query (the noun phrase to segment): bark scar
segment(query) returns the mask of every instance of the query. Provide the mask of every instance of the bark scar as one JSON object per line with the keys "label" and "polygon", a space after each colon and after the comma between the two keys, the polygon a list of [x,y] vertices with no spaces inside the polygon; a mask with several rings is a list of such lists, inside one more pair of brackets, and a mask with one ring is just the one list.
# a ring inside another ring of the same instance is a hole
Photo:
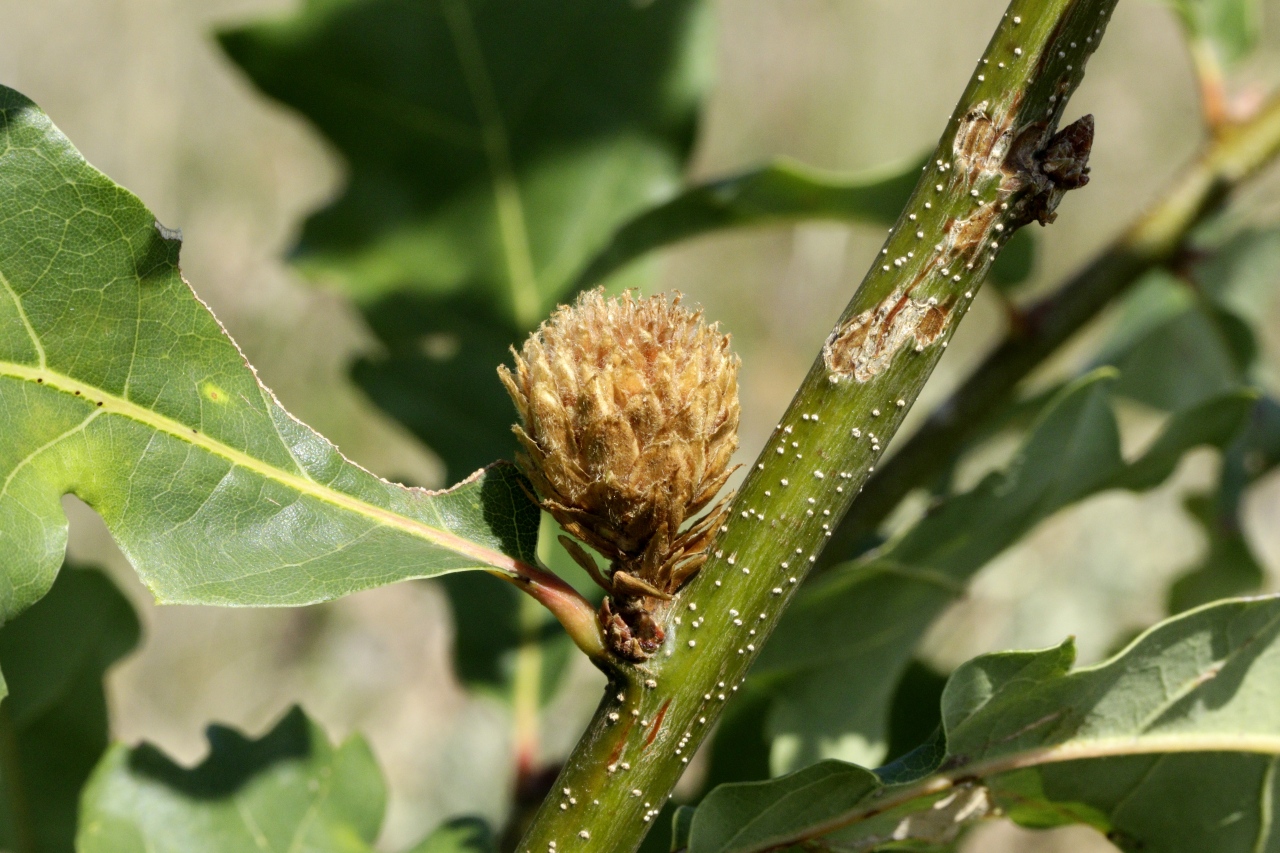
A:
{"label": "bark scar", "polygon": [[672,700],[668,698],[661,707],[653,722],[648,735],[644,743],[644,749],[652,744],[656,738],[660,729]]}
{"label": "bark scar", "polygon": [[997,179],[993,192],[964,218],[948,219],[935,253],[925,261],[912,278],[875,306],[841,323],[830,335],[823,348],[824,362],[832,384],[850,377],[865,383],[886,369],[902,346],[913,345],[917,352],[936,341],[948,327],[956,299],[940,304],[938,298],[916,299],[912,293],[930,277],[940,273],[944,277],[981,266],[987,246],[993,254],[1001,241],[1032,220],[1047,225],[1056,219],[1056,209],[1066,192],[1089,183],[1088,160],[1094,136],[1094,118],[1089,114],[1055,134],[1045,121],[1015,126],[1018,99],[994,113],[988,100],[976,104],[961,121],[952,144],[954,174],[952,189],[979,196],[990,194],[992,179]]}
{"label": "bark scar", "polygon": [[868,381],[889,365],[897,351],[912,340],[919,350],[935,341],[946,328],[951,312],[951,305],[939,305],[936,299],[912,299],[908,292],[896,291],[874,308],[865,311],[842,324],[831,334],[823,348],[824,363],[833,382],[850,376],[860,382]]}

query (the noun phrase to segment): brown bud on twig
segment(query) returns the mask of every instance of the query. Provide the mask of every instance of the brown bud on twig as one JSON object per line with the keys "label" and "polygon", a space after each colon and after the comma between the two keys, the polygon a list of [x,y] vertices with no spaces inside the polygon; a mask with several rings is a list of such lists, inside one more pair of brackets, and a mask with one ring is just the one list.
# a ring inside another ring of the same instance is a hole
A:
{"label": "brown bud on twig", "polygon": [[615,651],[630,660],[644,660],[662,643],[662,631],[651,616],[660,601],[668,599],[705,563],[705,552],[724,515],[726,499],[697,521],[681,529],[713,500],[731,474],[729,461],[738,444],[737,357],[729,351],[729,337],[703,322],[702,315],[664,297],[608,299],[598,290],[582,294],[574,305],[557,309],[515,356],[514,372],[502,366],[498,371],[524,422],[514,429],[523,449],[519,462],[540,496],[540,504],[570,533],[612,561],[606,574],[601,572],[587,553],[566,539],[566,549],[611,594],[600,615]]}

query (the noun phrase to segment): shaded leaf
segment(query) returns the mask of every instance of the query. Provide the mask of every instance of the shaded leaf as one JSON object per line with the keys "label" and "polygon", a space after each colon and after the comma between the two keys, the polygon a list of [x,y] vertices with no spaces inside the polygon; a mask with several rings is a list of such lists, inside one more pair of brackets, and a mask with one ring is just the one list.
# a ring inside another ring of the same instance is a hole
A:
{"label": "shaded leaf", "polygon": [[1242,506],[1246,490],[1255,481],[1280,465],[1280,404],[1269,398],[1263,398],[1253,408],[1244,431],[1225,451],[1216,489],[1188,498],[1186,502],[1187,511],[1201,527],[1208,541],[1205,555],[1171,586],[1168,605],[1170,612],[1179,612],[1216,599],[1256,590],[1264,580],[1264,571],[1254,554],[1243,529]]}
{"label": "shaded leaf", "polygon": [[433,832],[421,842],[405,853],[496,853],[497,848],[490,829],[483,821],[476,818],[459,818],[448,822]]}
{"label": "shaded leaf", "polygon": [[36,106],[12,90],[0,89],[0,215],[7,224],[0,235],[0,416],[8,427],[0,437],[0,547],[9,559],[0,612],[9,617],[44,595],[61,560],[67,533],[60,497],[74,492],[99,513],[149,588],[164,602],[273,605],[310,603],[399,580],[479,567],[514,571],[515,560],[532,560],[539,517],[510,466],[492,467],[447,492],[433,493],[383,482],[342,457],[331,444],[284,411],[204,305],[192,293],[178,272],[178,242],[136,198],[90,167]]}
{"label": "shaded leaf", "polygon": [[[1192,308],[1156,328],[1114,363],[1121,371],[1118,392],[1159,409],[1175,411],[1238,387],[1243,383],[1247,366],[1253,356],[1252,336],[1240,320],[1226,313],[1209,309]],[[1170,365],[1178,365],[1178,370],[1170,370]]]}
{"label": "shaded leaf", "polygon": [[617,229],[606,247],[592,259],[577,280],[578,287],[587,287],[602,281],[642,255],[659,248],[713,231],[816,219],[832,219],[878,225],[890,225],[897,219],[920,174],[920,161],[855,177],[841,177],[789,160],[783,160],[736,175],[687,188],[668,201],[647,210]]}
{"label": "shaded leaf", "polygon": [[1275,284],[1276,271],[1280,269],[1280,229],[1245,229],[1200,249],[1206,255],[1192,269],[1192,276],[1198,288],[1212,303],[1241,317],[1264,317],[1277,299]]}
{"label": "shaded leaf", "polygon": [[1173,613],[1181,612],[1211,601],[1251,592],[1261,586],[1265,573],[1232,515],[1220,514],[1212,494],[1204,493],[1190,496],[1184,502],[1185,509],[1200,525],[1207,539],[1207,548],[1204,557],[1190,570],[1179,578],[1170,588],[1168,608]]}
{"label": "shaded leaf", "polygon": [[676,188],[690,147],[705,76],[708,16],[701,0],[661,0],[644,4],[587,0],[448,0],[439,4],[404,0],[310,0],[294,15],[222,33],[222,46],[264,92],[305,114],[346,159],[351,179],[341,199],[308,220],[295,256],[302,270],[319,281],[338,286],[357,300],[385,351],[356,365],[353,376],[374,402],[398,419],[440,456],[451,480],[516,451],[509,427],[516,416],[493,370],[555,304],[571,299],[573,282],[587,259],[602,247],[618,224]]}
{"label": "shaded leaf", "polygon": [[264,92],[304,113],[349,162],[350,182],[342,198],[307,222],[298,252],[305,270],[339,282],[363,303],[401,289],[434,296],[460,292],[480,302],[499,301],[517,326],[528,329],[565,292],[586,257],[602,245],[617,223],[673,187],[692,138],[703,81],[704,20],[697,0],[660,0],[647,4],[589,2],[585,0],[452,0],[428,4],[409,0],[309,0],[297,14],[222,33],[222,46]]}
{"label": "shaded leaf", "polygon": [[0,631],[0,660],[11,692],[0,707],[0,737],[6,745],[0,759],[0,847],[15,851],[36,850],[46,853],[70,853],[74,848],[77,811],[81,789],[108,744],[108,717],[102,677],[109,666],[133,648],[139,636],[139,624],[131,606],[105,575],[96,570],[63,567],[48,595]]}
{"label": "shaded leaf", "polygon": [[321,853],[371,853],[385,807],[385,788],[377,765],[365,741],[353,736],[337,747],[297,708],[260,739],[252,741],[232,730],[215,725],[208,730],[210,753],[197,767],[187,769],[171,761],[153,746],[113,746],[95,771],[83,795],[77,849],[83,853],[203,853],[233,853],[266,850],[306,850]]}
{"label": "shaded leaf", "polygon": [[490,303],[483,303],[464,296],[435,297],[401,291],[366,306],[364,314],[385,348],[380,354],[355,362],[351,376],[376,404],[405,425],[443,460],[448,478],[464,476],[496,458],[512,458],[517,449],[511,427],[517,415],[497,376],[495,366],[511,361],[510,347],[521,343],[524,333]]}
{"label": "shaded leaf", "polygon": [[673,853],[687,848],[689,841],[695,809],[687,806],[680,806],[676,810],[672,818],[671,842],[670,849]]}
{"label": "shaded leaf", "polygon": [[929,738],[941,723],[939,709],[942,693],[947,682],[947,674],[937,671],[930,665],[917,659],[912,661],[903,673],[898,683],[889,709],[886,754],[887,758],[891,761],[904,755]]}
{"label": "shaded leaf", "polygon": [[1280,596],[1216,603],[1159,624],[1110,661],[1071,672],[1074,650],[1070,642],[1044,652],[1013,652],[982,656],[960,667],[952,676],[941,700],[947,750],[912,778],[900,773],[887,785],[871,771],[831,760],[769,782],[722,786],[707,797],[694,816],[690,853],[749,853],[820,838],[824,850],[867,851],[892,841],[919,846],[945,842],[966,824],[1001,811],[1031,827],[1083,823],[1106,833],[1123,849],[1160,853],[1253,853],[1280,844],[1280,833],[1269,820],[1277,797],[1272,781],[1280,758],[1280,718],[1273,696],[1280,679]]}
{"label": "shaded leaf", "polygon": [[1043,411],[1005,471],[990,474],[970,492],[947,499],[897,539],[860,559],[813,581],[792,606],[754,668],[752,677],[768,681],[775,697],[768,723],[775,773],[795,768],[828,756],[874,764],[885,757],[889,705],[920,637],[936,617],[959,596],[975,573],[1049,515],[1070,504],[1109,488],[1151,489],[1168,477],[1185,451],[1200,445],[1225,446],[1239,432],[1252,404],[1252,395],[1239,391],[1176,414],[1143,455],[1129,463],[1120,455],[1119,432],[1107,395],[1115,377],[1103,370],[1066,387]]}
{"label": "shaded leaf", "polygon": [[1116,392],[1164,411],[1176,411],[1245,384],[1258,351],[1252,331],[1245,322],[1219,301],[1202,297],[1189,285],[1164,272],[1150,274],[1126,300],[1120,318],[1096,363],[1116,366],[1122,374]]}
{"label": "shaded leaf", "polygon": [[1037,244],[1035,232],[1030,229],[1024,228],[1018,230],[1005,244],[989,273],[989,279],[1001,292],[1008,293],[1013,291],[1029,279],[1034,272],[1037,258]]}
{"label": "shaded leaf", "polygon": [[[1200,258],[1189,272],[1193,288],[1164,273],[1153,275],[1129,297],[1111,349],[1126,365],[1121,392],[1164,408],[1201,395],[1210,390],[1244,382],[1265,370],[1258,362],[1254,331],[1243,318],[1266,317],[1275,303],[1274,279],[1280,267],[1280,232],[1273,230],[1244,230],[1199,246]],[[1216,487],[1187,501],[1188,512],[1207,535],[1206,555],[1171,586],[1169,609],[1175,613],[1217,599],[1250,591],[1258,587],[1264,577],[1242,530],[1241,505],[1247,486],[1280,463],[1280,408],[1270,399],[1262,399],[1254,408],[1244,431],[1225,451]]]}

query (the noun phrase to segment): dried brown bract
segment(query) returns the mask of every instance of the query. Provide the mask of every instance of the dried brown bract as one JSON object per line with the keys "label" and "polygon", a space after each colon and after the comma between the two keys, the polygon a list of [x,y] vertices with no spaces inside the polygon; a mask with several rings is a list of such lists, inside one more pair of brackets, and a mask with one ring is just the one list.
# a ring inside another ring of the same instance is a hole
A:
{"label": "dried brown bract", "polygon": [[729,461],[738,444],[737,357],[729,351],[729,337],[680,304],[680,297],[607,298],[599,290],[583,293],[572,307],[559,307],[515,356],[515,371],[500,366],[499,374],[519,412],[523,424],[513,428],[524,450],[518,461],[538,492],[541,505],[570,533],[611,560],[603,574],[584,550],[564,536],[560,539],[572,556],[611,594],[601,610],[601,620],[614,652],[631,660],[644,660],[662,644],[662,630],[652,615],[661,601],[668,599],[705,563],[707,548],[724,515],[727,499],[682,531],[683,525],[710,504],[731,473]]}

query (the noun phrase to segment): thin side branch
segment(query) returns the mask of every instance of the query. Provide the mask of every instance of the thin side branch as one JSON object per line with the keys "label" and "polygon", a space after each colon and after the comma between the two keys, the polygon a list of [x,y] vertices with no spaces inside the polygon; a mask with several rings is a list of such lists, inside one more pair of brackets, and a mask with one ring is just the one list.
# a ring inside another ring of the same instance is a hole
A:
{"label": "thin side branch", "polygon": [[575,644],[593,661],[604,662],[607,656],[594,605],[571,586],[553,573],[526,563],[514,561],[515,574],[493,570],[491,574],[512,584],[548,609],[562,625]]}

